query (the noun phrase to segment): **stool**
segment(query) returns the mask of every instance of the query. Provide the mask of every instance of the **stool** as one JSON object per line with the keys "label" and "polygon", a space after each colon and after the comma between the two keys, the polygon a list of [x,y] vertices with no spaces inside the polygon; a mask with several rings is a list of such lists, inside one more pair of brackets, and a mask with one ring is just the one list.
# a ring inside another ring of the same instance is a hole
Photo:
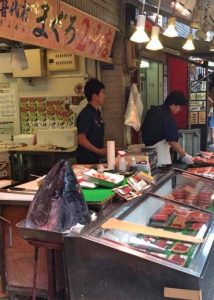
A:
{"label": "stool", "polygon": [[36,286],[37,276],[38,256],[38,251],[39,247],[42,247],[46,249],[47,253],[47,262],[48,282],[48,300],[56,300],[56,286],[55,265],[55,251],[58,250],[62,250],[63,248],[63,244],[61,244],[49,243],[35,240],[31,240],[27,239],[28,243],[30,243],[33,247],[34,245],[34,264],[33,281],[32,300],[36,300]]}

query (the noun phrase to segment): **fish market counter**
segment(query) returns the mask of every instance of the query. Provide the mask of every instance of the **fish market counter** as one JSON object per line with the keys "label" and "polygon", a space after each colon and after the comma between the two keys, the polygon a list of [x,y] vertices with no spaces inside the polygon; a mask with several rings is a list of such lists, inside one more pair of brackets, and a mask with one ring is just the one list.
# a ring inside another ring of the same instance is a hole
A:
{"label": "fish market counter", "polygon": [[198,300],[213,300],[214,275],[213,271],[214,257],[214,249],[213,245],[214,237],[214,197],[213,180],[199,177],[178,171],[172,174],[156,185],[149,192],[134,200],[127,202],[108,215],[98,220],[94,225],[87,228],[77,237],[67,235],[64,240],[70,299],[92,299],[113,300],[119,299],[126,300],[137,299],[146,300],[181,299]]}
{"label": "fish market counter", "polygon": [[[213,201],[211,201],[213,191],[211,179],[200,179],[195,176],[169,170],[160,175],[158,182],[146,193],[131,201],[126,202],[111,196],[112,200],[104,205],[98,205],[97,220],[84,227],[80,234],[73,235],[69,234],[63,237],[64,250],[59,252],[57,259],[56,286],[58,291],[64,284],[64,278],[68,280],[69,299],[95,299],[110,300],[119,299],[126,300],[137,299],[154,300],[164,299],[164,293],[171,299],[179,299],[180,290],[185,289],[186,293],[190,293],[185,299],[200,299],[201,293],[204,300],[213,300],[212,293],[214,278],[214,274],[211,267],[214,263],[213,242],[214,236],[213,209]],[[1,264],[3,287],[8,290],[10,295],[32,295],[34,258],[34,247],[20,236],[16,224],[25,219],[31,202],[35,194],[32,182],[17,186],[18,190],[0,191],[0,206],[1,216],[10,222],[12,230],[12,238],[9,230],[10,226],[7,222],[1,221]],[[45,248],[39,248],[37,282],[37,295],[47,297],[48,281],[47,269],[48,271],[47,255]],[[88,198],[88,204],[93,207],[99,199],[93,200],[96,196],[96,189],[83,195]],[[185,200],[183,204],[180,199],[182,186],[184,190],[182,196]],[[160,228],[160,236],[156,235]],[[196,198],[197,192],[200,197]]]}

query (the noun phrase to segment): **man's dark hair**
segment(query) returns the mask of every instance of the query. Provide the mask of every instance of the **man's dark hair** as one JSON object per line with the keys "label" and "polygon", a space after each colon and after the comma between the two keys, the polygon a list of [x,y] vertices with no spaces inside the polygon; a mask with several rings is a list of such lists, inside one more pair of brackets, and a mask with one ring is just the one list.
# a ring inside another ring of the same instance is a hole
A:
{"label": "man's dark hair", "polygon": [[85,83],[84,92],[86,97],[89,103],[92,99],[93,94],[97,94],[98,95],[102,89],[105,89],[105,85],[100,81],[95,78],[91,78],[93,79],[88,80],[86,84]]}
{"label": "man's dark hair", "polygon": [[174,91],[170,93],[166,98],[164,102],[164,106],[170,107],[169,106],[174,104],[177,105],[185,105],[187,104],[187,100],[183,93],[179,91]]}

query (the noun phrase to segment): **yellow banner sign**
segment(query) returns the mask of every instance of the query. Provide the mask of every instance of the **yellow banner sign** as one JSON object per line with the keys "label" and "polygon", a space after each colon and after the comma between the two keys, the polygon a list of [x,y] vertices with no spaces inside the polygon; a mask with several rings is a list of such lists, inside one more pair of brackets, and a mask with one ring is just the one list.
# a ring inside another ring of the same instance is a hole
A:
{"label": "yellow banner sign", "polygon": [[39,0],[0,0],[0,37],[23,42],[51,49],[63,50],[71,52],[75,54],[91,58],[108,62],[115,34],[116,28],[73,7],[63,2],[52,0],[45,1]]}

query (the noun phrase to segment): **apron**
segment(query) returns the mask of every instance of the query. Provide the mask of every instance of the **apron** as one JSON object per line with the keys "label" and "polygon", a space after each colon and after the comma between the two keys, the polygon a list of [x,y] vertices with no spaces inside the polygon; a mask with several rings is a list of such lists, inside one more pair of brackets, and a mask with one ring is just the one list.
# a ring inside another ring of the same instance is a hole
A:
{"label": "apron", "polygon": [[158,164],[158,166],[169,164],[173,163],[172,162],[171,159],[170,150],[170,146],[168,142],[165,141],[167,140],[163,140],[153,145],[152,148],[155,148],[157,152]]}

